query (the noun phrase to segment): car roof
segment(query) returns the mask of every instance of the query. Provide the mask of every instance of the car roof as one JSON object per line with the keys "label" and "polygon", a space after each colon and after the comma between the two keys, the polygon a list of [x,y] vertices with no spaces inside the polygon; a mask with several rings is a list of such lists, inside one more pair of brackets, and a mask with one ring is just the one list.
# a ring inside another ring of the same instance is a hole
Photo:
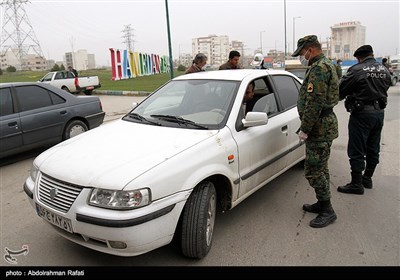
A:
{"label": "car roof", "polygon": [[6,83],[0,83],[0,86],[18,86],[29,85],[38,84],[38,82],[8,82]]}
{"label": "car roof", "polygon": [[[0,87],[10,87],[25,86],[29,86],[34,85],[39,86],[45,88],[54,92],[61,93],[65,93],[65,91],[61,89],[60,89],[53,85],[40,82],[9,82],[7,83],[0,83]],[[72,95],[70,96],[75,96],[73,95]]]}
{"label": "car roof", "polygon": [[243,79],[248,78],[253,79],[261,76],[270,75],[275,75],[284,74],[293,75],[283,70],[273,70],[265,69],[267,70],[253,69],[241,69],[239,70],[227,70],[205,71],[182,75],[175,78],[173,80],[201,79],[220,80],[243,81]]}

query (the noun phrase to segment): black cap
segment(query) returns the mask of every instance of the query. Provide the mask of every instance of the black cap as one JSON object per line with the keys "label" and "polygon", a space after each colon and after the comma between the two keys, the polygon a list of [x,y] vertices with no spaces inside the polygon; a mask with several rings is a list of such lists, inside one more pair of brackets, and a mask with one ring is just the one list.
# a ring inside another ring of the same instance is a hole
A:
{"label": "black cap", "polygon": [[313,35],[308,35],[304,37],[299,39],[297,43],[297,48],[292,55],[292,57],[295,57],[299,55],[300,51],[304,48],[306,44],[317,42],[318,42],[317,36]]}
{"label": "black cap", "polygon": [[372,46],[368,45],[364,45],[360,47],[355,51],[353,56],[356,57],[361,57],[359,56],[364,57],[368,55],[368,54],[372,54],[373,52]]}

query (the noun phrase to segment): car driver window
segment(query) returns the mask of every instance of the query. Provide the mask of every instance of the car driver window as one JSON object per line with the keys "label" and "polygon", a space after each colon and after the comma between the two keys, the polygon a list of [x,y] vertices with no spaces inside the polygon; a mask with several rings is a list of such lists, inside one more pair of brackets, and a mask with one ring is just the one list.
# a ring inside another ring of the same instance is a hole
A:
{"label": "car driver window", "polygon": [[13,113],[13,103],[12,101],[10,88],[1,88],[0,91],[0,97],[1,95],[0,102],[0,116],[4,116],[9,115]]}
{"label": "car driver window", "polygon": [[57,73],[56,74],[55,79],[63,79],[64,78],[63,73],[64,72],[59,72]]}

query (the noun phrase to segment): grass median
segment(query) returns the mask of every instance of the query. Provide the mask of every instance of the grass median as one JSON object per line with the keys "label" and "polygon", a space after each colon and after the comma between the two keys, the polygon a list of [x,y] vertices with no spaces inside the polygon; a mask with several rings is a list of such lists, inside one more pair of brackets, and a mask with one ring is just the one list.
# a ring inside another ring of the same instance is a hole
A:
{"label": "grass median", "polygon": [[[171,73],[165,73],[153,75],[145,76],[122,80],[114,81],[111,78],[111,70],[99,69],[92,70],[78,71],[80,76],[98,76],[101,84],[100,90],[127,91],[140,91],[151,92],[155,90],[165,83],[170,80]],[[0,75],[0,83],[15,82],[27,82],[38,81],[49,71],[19,71],[11,73],[3,72],[3,75]],[[185,73],[182,71],[174,71],[174,77],[180,76]]]}

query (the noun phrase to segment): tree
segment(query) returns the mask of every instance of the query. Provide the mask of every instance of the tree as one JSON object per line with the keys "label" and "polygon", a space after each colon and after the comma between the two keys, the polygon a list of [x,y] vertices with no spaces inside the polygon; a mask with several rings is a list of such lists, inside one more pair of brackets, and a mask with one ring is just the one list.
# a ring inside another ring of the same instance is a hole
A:
{"label": "tree", "polygon": [[16,72],[16,68],[13,66],[8,66],[6,69],[7,72],[11,73],[12,72]]}
{"label": "tree", "polygon": [[0,75],[3,75],[3,71],[0,67]]}
{"label": "tree", "polygon": [[61,63],[60,69],[61,71],[65,70],[65,66],[62,64]]}
{"label": "tree", "polygon": [[60,69],[61,68],[57,65],[59,64],[55,64],[52,68],[51,71],[59,71]]}

